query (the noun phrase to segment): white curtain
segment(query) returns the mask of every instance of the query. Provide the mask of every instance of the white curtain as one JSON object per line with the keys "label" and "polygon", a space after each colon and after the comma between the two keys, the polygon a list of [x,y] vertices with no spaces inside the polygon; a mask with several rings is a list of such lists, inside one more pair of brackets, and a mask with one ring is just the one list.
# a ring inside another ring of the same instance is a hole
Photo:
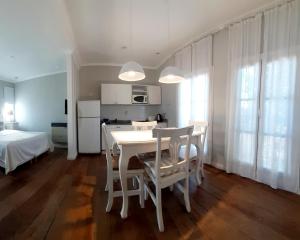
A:
{"label": "white curtain", "polygon": [[229,63],[228,90],[227,94],[228,98],[228,103],[226,127],[226,168],[227,172],[233,172],[245,177],[255,178],[256,159],[257,147],[258,109],[259,93],[260,67],[261,24],[262,16],[258,15],[254,17],[233,25],[229,29]]}
{"label": "white curtain", "polygon": [[257,180],[268,184],[275,188],[280,188],[295,192],[299,192],[300,140],[300,109],[299,105],[300,101],[300,18],[300,1],[297,0],[266,12],[264,15],[264,37],[263,50],[262,73],[261,108],[257,165]]}
{"label": "white curtain", "polygon": [[209,123],[208,136],[205,149],[205,156],[206,154],[205,162],[210,163],[211,161],[211,147],[212,137],[211,114],[211,102],[212,94],[211,89],[212,89],[211,85],[212,55],[212,36],[208,36],[192,45],[191,54],[191,62],[187,62],[191,65],[191,72],[185,72],[186,81],[185,81],[179,85],[179,113],[178,118],[180,127],[187,126],[190,120],[206,121]]}
{"label": "white curtain", "polygon": [[192,50],[191,46],[188,46],[183,49],[175,54],[175,66],[180,69],[183,73],[186,80],[178,85],[178,114],[177,119],[178,117],[178,127],[183,127],[188,125],[188,121],[190,120],[190,116],[192,111],[191,104],[190,80],[190,79],[192,71]]}

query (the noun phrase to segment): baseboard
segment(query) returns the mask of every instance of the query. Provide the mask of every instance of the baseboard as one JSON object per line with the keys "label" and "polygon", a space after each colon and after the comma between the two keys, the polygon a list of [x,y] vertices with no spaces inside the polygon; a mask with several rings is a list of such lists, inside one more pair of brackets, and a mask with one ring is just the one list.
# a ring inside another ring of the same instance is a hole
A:
{"label": "baseboard", "polygon": [[216,168],[223,170],[225,170],[225,168],[224,164],[220,163],[215,163],[213,162],[210,164]]}

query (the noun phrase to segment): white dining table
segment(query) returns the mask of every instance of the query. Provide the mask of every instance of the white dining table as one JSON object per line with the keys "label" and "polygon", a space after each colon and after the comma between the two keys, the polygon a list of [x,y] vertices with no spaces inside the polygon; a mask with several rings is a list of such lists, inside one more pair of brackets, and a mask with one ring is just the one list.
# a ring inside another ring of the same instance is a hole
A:
{"label": "white dining table", "polygon": [[[128,210],[128,203],[127,180],[127,172],[129,159],[133,156],[138,155],[136,154],[143,153],[152,152],[156,151],[156,147],[157,139],[152,137],[152,130],[147,130],[145,131],[112,131],[111,134],[113,138],[115,144],[117,144],[120,150],[119,168],[120,178],[123,196],[123,201],[121,213],[121,218],[127,218]],[[197,147],[201,140],[201,132],[194,131],[192,136],[191,143]],[[169,148],[169,138],[163,138],[161,145],[162,150]]]}

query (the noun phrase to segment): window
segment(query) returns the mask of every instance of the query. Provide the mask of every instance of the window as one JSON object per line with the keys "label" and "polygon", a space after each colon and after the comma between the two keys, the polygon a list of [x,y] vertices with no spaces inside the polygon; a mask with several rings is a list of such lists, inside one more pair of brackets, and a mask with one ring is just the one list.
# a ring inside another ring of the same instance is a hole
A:
{"label": "window", "polygon": [[262,102],[262,125],[260,133],[261,141],[260,159],[262,167],[266,169],[274,169],[279,172],[288,171],[286,161],[288,156],[292,133],[290,131],[292,125],[294,101],[294,93],[296,74],[296,57],[290,58],[281,58],[266,64],[265,75],[265,84]]}
{"label": "window", "polygon": [[4,87],[4,104],[2,109],[2,113],[4,122],[13,122],[15,117],[14,114],[14,88],[10,87]]}
{"label": "window", "polygon": [[191,77],[180,83],[179,88],[179,127],[187,126],[190,120],[208,121],[209,94],[209,76],[208,72],[203,74],[200,74],[195,77]]}
{"label": "window", "polygon": [[13,122],[14,120],[14,105],[10,103],[6,103],[4,104],[3,113],[3,118],[4,122]]}
{"label": "window", "polygon": [[239,89],[236,90],[237,96],[237,116],[236,133],[237,135],[235,144],[238,148],[236,156],[239,162],[251,165],[255,162],[256,155],[257,131],[257,123],[258,119],[257,112],[258,107],[259,77],[259,63],[254,64],[245,66],[238,70],[238,84],[235,86]]}

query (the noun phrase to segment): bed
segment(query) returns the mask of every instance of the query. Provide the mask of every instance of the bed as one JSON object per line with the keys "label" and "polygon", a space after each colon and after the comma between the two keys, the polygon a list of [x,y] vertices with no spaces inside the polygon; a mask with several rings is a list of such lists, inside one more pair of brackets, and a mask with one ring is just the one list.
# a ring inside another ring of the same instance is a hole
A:
{"label": "bed", "polygon": [[48,134],[43,132],[31,132],[15,130],[4,130],[0,132],[0,166],[4,168],[6,174],[12,171],[22,164],[38,156],[47,151],[53,151],[54,147],[52,142]]}

